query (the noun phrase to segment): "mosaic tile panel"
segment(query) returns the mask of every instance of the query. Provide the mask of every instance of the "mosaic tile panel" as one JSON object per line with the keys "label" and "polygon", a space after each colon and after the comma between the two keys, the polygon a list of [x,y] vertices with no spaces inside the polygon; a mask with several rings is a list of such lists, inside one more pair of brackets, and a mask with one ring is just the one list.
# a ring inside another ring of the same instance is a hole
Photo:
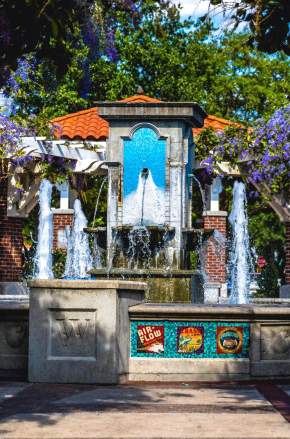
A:
{"label": "mosaic tile panel", "polygon": [[233,322],[209,322],[159,321],[131,321],[131,357],[187,358],[248,358],[249,354],[249,345],[250,327],[249,323]]}

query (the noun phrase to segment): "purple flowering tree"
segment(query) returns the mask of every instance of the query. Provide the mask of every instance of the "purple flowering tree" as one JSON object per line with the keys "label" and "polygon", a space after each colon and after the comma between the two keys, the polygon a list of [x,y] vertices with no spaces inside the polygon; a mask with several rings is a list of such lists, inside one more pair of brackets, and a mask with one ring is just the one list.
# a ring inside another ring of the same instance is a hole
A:
{"label": "purple flowering tree", "polygon": [[276,110],[269,120],[258,120],[253,128],[247,129],[243,127],[235,126],[231,127],[223,132],[215,133],[209,130],[202,132],[197,140],[197,155],[201,160],[206,172],[210,177],[218,172],[220,162],[228,162],[232,166],[237,166],[246,180],[252,182],[257,185],[262,184],[266,186],[272,194],[283,194],[283,198],[290,201],[290,105],[286,107]]}
{"label": "purple flowering tree", "polygon": [[[38,162],[40,173],[43,178],[48,178],[54,182],[62,182],[72,175],[76,161],[60,157],[56,157],[49,154],[42,154],[40,159],[28,154],[22,143],[22,137],[32,135],[27,128],[24,128],[8,117],[0,114],[0,179],[4,179],[8,176],[14,174],[16,167],[27,168],[34,162]],[[17,181],[15,184],[17,185],[16,189],[21,192],[23,189],[21,183]]]}
{"label": "purple flowering tree", "polygon": [[26,153],[22,146],[21,137],[27,135],[27,129],[24,128],[18,125],[8,117],[0,114],[0,175],[5,176],[9,171],[9,164],[12,165],[12,168],[18,166],[24,166],[33,159],[31,156],[26,154]]}

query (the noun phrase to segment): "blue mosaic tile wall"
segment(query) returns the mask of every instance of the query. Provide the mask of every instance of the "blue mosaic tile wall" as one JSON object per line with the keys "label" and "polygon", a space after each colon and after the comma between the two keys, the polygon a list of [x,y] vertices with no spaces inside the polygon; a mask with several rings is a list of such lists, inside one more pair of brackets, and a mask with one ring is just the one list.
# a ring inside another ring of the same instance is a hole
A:
{"label": "blue mosaic tile wall", "polygon": [[249,323],[231,322],[210,322],[158,321],[131,321],[131,357],[176,358],[248,358],[249,354],[249,349],[250,327]]}
{"label": "blue mosaic tile wall", "polygon": [[132,138],[124,141],[124,163],[123,186],[123,194],[124,198],[137,189],[139,175],[143,168],[148,168],[151,172],[154,183],[160,189],[165,190],[166,180],[166,141],[162,139],[158,139],[157,135],[151,128],[143,127],[135,131]]}

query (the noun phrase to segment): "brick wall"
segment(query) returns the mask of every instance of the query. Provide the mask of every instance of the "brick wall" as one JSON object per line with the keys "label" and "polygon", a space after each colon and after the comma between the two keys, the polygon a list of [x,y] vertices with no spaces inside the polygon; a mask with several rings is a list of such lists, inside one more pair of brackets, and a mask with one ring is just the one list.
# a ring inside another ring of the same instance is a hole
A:
{"label": "brick wall", "polygon": [[20,281],[22,276],[22,262],[23,264],[22,256],[23,240],[22,236],[23,220],[20,218],[15,218],[7,217],[7,195],[8,183],[7,178],[0,175],[0,282]]}
{"label": "brick wall", "polygon": [[[225,246],[217,253],[213,238],[209,238],[207,247],[207,251],[205,264],[205,268],[208,278],[208,282],[226,283],[226,250]],[[219,231],[226,239],[227,235],[227,216],[222,216],[204,215],[204,227],[205,231],[214,229]]]}
{"label": "brick wall", "polygon": [[285,282],[286,284],[290,284],[290,222],[286,223],[286,247],[285,254],[286,252],[285,269]]}
{"label": "brick wall", "polygon": [[53,231],[53,250],[55,250],[59,248],[58,241],[58,235],[60,230],[65,232],[66,226],[71,226],[72,224],[73,218],[73,214],[71,213],[54,213],[53,218],[53,226],[54,230]]}

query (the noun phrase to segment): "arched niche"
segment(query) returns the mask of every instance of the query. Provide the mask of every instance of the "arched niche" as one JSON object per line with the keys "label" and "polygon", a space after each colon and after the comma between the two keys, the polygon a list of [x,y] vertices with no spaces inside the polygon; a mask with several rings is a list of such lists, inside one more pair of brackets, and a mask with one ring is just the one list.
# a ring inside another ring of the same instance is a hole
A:
{"label": "arched niche", "polygon": [[[137,222],[142,201],[140,198],[142,195],[140,178],[142,171],[147,170],[149,175],[145,190],[145,209],[143,209],[148,224],[159,224],[165,222],[165,202],[166,176],[166,139],[161,137],[157,128],[150,124],[139,124],[131,130],[129,137],[123,139],[124,143],[123,172],[123,194],[124,208],[123,212],[124,222],[132,224]],[[133,209],[133,199],[135,204],[135,213],[131,212]]]}

